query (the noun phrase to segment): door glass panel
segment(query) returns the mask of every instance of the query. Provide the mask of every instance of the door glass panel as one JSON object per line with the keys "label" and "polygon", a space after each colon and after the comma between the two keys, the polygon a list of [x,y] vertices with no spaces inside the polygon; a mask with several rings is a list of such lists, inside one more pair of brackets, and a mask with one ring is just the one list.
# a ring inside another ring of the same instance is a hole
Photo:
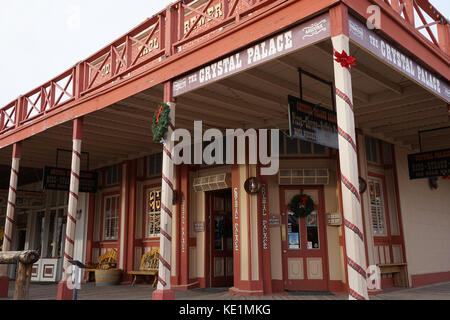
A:
{"label": "door glass panel", "polygon": [[231,214],[228,214],[226,217],[225,231],[226,245],[226,250],[233,250],[233,234],[232,219]]}
{"label": "door glass panel", "polygon": [[288,226],[287,224],[288,231],[289,249],[300,249],[300,233],[299,222],[298,218],[295,217],[292,212],[289,212],[288,215]]}
{"label": "door glass panel", "polygon": [[53,254],[53,249],[55,244],[53,240],[54,240],[55,225],[56,211],[57,210],[51,210],[50,213],[49,222],[48,229],[49,227],[47,242],[47,249],[46,256],[47,258],[51,258]]}
{"label": "door glass panel", "polygon": [[307,227],[307,249],[319,249],[320,247],[319,239],[318,224],[318,215],[317,211],[313,211],[306,219]]}
{"label": "door glass panel", "polygon": [[66,226],[67,216],[63,213],[65,213],[65,209],[59,209],[58,211],[57,226],[57,232],[55,248],[55,257],[59,258],[63,256],[64,252],[64,242],[66,231]]}
{"label": "door glass panel", "polygon": [[43,246],[43,240],[45,220],[45,211],[42,211],[37,213],[36,223],[35,228],[35,234],[34,247],[33,249],[37,251],[41,254],[42,244]]}
{"label": "door glass panel", "polygon": [[214,219],[215,226],[214,231],[214,246],[215,250],[223,250],[223,240],[225,231],[224,218],[223,216],[215,216]]}

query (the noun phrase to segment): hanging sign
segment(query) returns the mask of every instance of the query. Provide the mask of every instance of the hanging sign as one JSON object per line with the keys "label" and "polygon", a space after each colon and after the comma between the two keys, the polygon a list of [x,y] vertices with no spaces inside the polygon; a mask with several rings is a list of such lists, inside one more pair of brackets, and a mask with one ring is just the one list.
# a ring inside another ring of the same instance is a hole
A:
{"label": "hanging sign", "polygon": [[436,177],[444,177],[450,175],[450,148],[445,150],[434,151],[410,155],[408,156],[409,172],[411,180],[418,179]]}
{"label": "hanging sign", "polygon": [[[57,168],[51,167],[44,167],[43,182],[43,189],[46,190],[69,191],[70,187],[71,171],[70,169]],[[98,174],[94,172],[82,171],[80,173],[80,177],[79,192],[88,193],[96,193],[97,191]]]}
{"label": "hanging sign", "polygon": [[338,136],[337,114],[327,109],[299,99],[289,95],[289,117],[290,137],[310,142],[339,150]]}

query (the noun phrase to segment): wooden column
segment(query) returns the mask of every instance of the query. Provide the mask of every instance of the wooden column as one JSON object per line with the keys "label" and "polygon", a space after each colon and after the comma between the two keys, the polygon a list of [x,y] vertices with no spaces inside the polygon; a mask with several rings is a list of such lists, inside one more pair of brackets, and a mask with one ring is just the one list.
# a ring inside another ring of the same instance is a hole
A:
{"label": "wooden column", "polygon": [[134,257],[135,250],[134,246],[136,218],[136,188],[137,160],[133,160],[129,162],[129,169],[127,174],[128,178],[128,215],[127,219],[128,221],[128,233],[127,242],[126,246],[128,247],[127,253],[126,266],[126,270],[130,271],[135,270],[134,261],[135,255]]}
{"label": "wooden column", "polygon": [[438,35],[438,39],[439,45],[444,52],[448,55],[450,55],[450,26],[446,25],[443,23],[438,23],[437,26]]}
{"label": "wooden column", "polygon": [[159,256],[160,260],[159,267],[158,286],[157,290],[153,292],[153,300],[174,300],[174,292],[171,288],[171,257],[172,235],[172,219],[173,215],[172,210],[174,185],[173,181],[174,173],[174,166],[172,156],[174,144],[171,140],[172,135],[175,128],[175,111],[176,105],[174,102],[172,88],[172,82],[165,82],[164,89],[164,99],[170,108],[170,115],[171,123],[164,139],[163,148],[164,149],[163,156],[162,185],[161,220],[160,231],[161,229],[160,244],[160,252]]}
{"label": "wooden column", "polygon": [[[339,155],[341,171],[340,173],[342,189],[342,195],[345,231],[346,255],[346,262],[348,266],[348,273],[349,295],[350,299],[364,300],[368,299],[366,276],[366,262],[364,245],[363,224],[359,190],[358,171],[354,110],[352,94],[352,82],[350,70],[344,67],[339,63],[335,61],[334,66],[336,93],[337,119],[339,130]],[[349,38],[343,33],[332,38],[333,46],[334,50],[340,53],[343,51],[350,55]]]}
{"label": "wooden column", "polygon": [[[3,243],[3,252],[10,251],[11,247],[11,244],[15,222],[15,212],[17,189],[21,155],[21,150],[22,144],[19,142],[13,145],[11,174],[8,199],[6,219],[5,224],[5,229]],[[8,294],[9,280],[7,273],[7,266],[3,264],[0,268],[0,298],[6,298]]]}
{"label": "wooden column", "polygon": [[181,165],[180,175],[178,176],[180,189],[179,195],[180,229],[179,239],[180,245],[180,263],[177,267],[180,272],[180,286],[184,289],[188,289],[189,283],[189,218],[189,202],[190,198],[189,181],[189,165]]}
{"label": "wooden column", "polygon": [[81,158],[81,147],[83,131],[83,118],[74,119],[73,136],[73,147],[70,186],[66,233],[65,249],[63,267],[63,274],[61,282],[58,285],[57,300],[72,300],[72,292],[73,286],[71,278],[72,272],[72,265],[68,262],[73,259],[75,240],[76,219],[75,217],[78,206],[79,181]]}

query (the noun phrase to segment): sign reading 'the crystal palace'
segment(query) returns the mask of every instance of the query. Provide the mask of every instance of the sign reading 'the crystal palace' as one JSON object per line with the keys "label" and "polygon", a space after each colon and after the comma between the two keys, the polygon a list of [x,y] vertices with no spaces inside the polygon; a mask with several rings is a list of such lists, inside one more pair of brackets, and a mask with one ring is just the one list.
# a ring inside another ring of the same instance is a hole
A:
{"label": "sign reading 'the crystal palace'", "polygon": [[[43,184],[43,189],[48,190],[69,191],[70,187],[71,170],[69,169],[58,168],[50,167],[44,167]],[[85,171],[80,171],[80,177],[79,192],[90,193],[97,193],[97,185],[98,177],[97,173]]]}
{"label": "sign reading 'the crystal palace'", "polygon": [[290,133],[291,137],[311,142],[328,147],[336,149],[339,149],[338,138],[337,114],[327,109],[299,99],[289,95],[289,117]]}
{"label": "sign reading 'the crystal palace'", "polygon": [[450,175],[450,148],[445,150],[441,150],[409,155],[408,158],[410,178],[411,180],[416,179],[429,178],[433,177],[448,176]]}

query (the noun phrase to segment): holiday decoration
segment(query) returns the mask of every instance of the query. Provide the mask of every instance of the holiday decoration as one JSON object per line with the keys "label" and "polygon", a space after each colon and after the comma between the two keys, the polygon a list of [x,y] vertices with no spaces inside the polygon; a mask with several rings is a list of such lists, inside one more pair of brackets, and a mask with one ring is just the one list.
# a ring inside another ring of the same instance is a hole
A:
{"label": "holiday decoration", "polygon": [[170,108],[167,104],[163,103],[161,103],[156,111],[154,116],[153,119],[152,129],[153,137],[153,141],[158,143],[162,141],[169,128],[171,121],[169,114],[170,114]]}
{"label": "holiday decoration", "polygon": [[294,196],[290,203],[290,209],[294,214],[297,218],[303,218],[309,216],[314,210],[314,202],[310,196],[308,195],[303,194],[301,195]]}
{"label": "holiday decoration", "polygon": [[335,61],[341,64],[341,66],[346,68],[350,70],[351,68],[351,66],[356,66],[355,62],[356,60],[353,56],[349,55],[343,49],[342,53],[337,52],[339,51],[334,50],[334,54],[336,58]]}

